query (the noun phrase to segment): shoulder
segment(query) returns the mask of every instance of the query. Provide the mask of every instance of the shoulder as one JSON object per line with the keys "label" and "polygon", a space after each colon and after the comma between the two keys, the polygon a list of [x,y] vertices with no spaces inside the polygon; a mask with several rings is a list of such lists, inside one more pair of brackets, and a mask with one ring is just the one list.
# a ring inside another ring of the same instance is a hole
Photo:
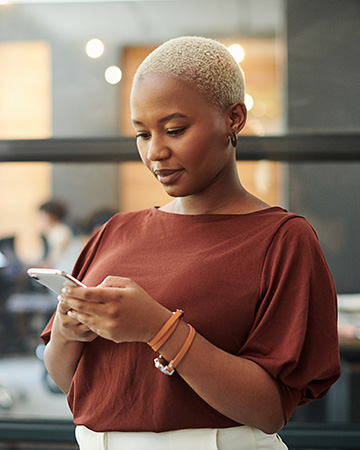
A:
{"label": "shoulder", "polygon": [[129,237],[133,239],[138,235],[138,225],[142,223],[151,210],[143,210],[145,211],[129,212],[121,212],[114,215],[91,236],[83,248],[74,267],[73,275],[81,280],[95,255],[101,250],[105,251],[114,246],[118,236],[128,239]]}
{"label": "shoulder", "polygon": [[142,222],[146,220],[153,215],[154,208],[144,210],[127,212],[120,212],[116,214],[106,223],[105,223],[103,227],[105,230],[111,228],[115,228],[128,225],[128,224],[133,225],[137,222]]}
{"label": "shoulder", "polygon": [[316,232],[310,224],[304,217],[292,212],[289,212],[285,209],[281,207],[271,207],[248,215],[248,226],[254,229],[258,228],[267,235],[269,239],[274,239],[285,236],[294,238],[306,235],[311,237],[317,239]]}
{"label": "shoulder", "polygon": [[272,223],[274,231],[274,236],[280,235],[284,235],[293,236],[293,237],[306,235],[317,239],[317,235],[315,230],[305,217],[302,216],[279,207],[276,207],[271,209],[273,210],[268,214],[268,221]]}
{"label": "shoulder", "polygon": [[286,213],[281,221],[279,221],[274,231],[265,254],[264,264],[272,266],[278,264],[282,265],[285,264],[291,266],[294,262],[299,267],[302,263],[309,267],[319,264],[327,266],[325,258],[319,239],[315,230],[309,222],[302,216],[292,213]]}
{"label": "shoulder", "polygon": [[300,241],[303,243],[307,242],[311,243],[318,242],[318,236],[313,226],[309,223],[305,217],[298,215],[294,213],[288,213],[284,219],[280,224],[274,237],[275,238],[280,238],[292,241]]}
{"label": "shoulder", "polygon": [[276,208],[271,219],[271,223],[263,224],[268,230],[268,238],[264,255],[264,267],[268,265],[273,266],[279,263],[283,264],[286,261],[312,261],[324,258],[321,246],[316,232],[306,218],[295,213],[278,208]]}

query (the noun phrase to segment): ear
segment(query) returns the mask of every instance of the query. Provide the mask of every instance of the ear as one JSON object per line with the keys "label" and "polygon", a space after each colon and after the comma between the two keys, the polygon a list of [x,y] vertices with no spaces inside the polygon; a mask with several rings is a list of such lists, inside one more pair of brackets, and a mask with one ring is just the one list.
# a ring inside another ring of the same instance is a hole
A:
{"label": "ear", "polygon": [[244,127],[246,123],[247,115],[247,110],[245,105],[242,101],[238,101],[231,105],[229,111],[230,115],[230,128],[232,133],[238,134]]}

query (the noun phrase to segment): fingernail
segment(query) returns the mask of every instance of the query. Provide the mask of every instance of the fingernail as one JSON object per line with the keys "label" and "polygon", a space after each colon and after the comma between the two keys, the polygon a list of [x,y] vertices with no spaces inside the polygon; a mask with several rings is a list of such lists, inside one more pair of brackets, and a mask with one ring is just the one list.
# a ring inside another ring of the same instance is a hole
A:
{"label": "fingernail", "polygon": [[66,294],[70,294],[71,292],[71,287],[67,286],[64,286],[62,289],[62,293]]}

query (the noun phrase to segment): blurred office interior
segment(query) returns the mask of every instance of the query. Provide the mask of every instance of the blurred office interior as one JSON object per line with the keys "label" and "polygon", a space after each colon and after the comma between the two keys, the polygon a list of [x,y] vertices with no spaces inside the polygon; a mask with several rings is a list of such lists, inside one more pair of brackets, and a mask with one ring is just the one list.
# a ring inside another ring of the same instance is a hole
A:
{"label": "blurred office interior", "polygon": [[[128,0],[88,1],[0,0],[0,351],[0,417],[70,419],[65,398],[43,380],[39,333],[57,303],[55,297],[31,283],[26,277],[25,268],[43,263],[47,249],[40,229],[38,210],[41,204],[54,198],[67,206],[66,222],[74,234],[74,248],[79,249],[95,229],[94,217],[107,217],[117,211],[128,211],[164,204],[168,198],[139,160],[133,140],[134,132],[130,123],[129,96],[132,77],[138,65],[147,54],[164,40],[181,35],[199,35],[214,38],[243,52],[240,63],[246,74],[249,119],[238,145],[238,171],[248,189],[272,205],[279,205],[305,216],[317,231],[335,281],[339,297],[339,324],[343,374],[326,399],[296,411],[293,421],[360,424],[360,213],[360,119],[358,98],[360,93],[359,73],[360,69],[360,2],[356,0]],[[34,390],[44,388],[43,403],[38,408],[22,384],[22,373],[16,375],[16,383],[8,381],[14,372],[27,371],[33,370]],[[284,157],[241,157],[242,151],[249,153],[247,147],[259,145],[270,137],[271,148],[282,149]],[[111,156],[102,159],[91,151],[86,155],[86,143],[94,142]],[[36,157],[36,145],[49,151],[46,156]],[[318,153],[317,142],[326,142],[327,148]],[[292,157],[292,151],[298,155],[303,150],[304,157]],[[302,137],[306,146],[299,149]],[[27,405],[21,398],[30,398]]]}

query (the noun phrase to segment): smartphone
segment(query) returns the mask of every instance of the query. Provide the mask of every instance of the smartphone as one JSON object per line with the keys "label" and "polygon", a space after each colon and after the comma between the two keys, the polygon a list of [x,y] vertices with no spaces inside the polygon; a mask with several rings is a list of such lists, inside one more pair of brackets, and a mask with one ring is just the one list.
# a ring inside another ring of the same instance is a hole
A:
{"label": "smartphone", "polygon": [[64,286],[69,285],[75,286],[86,287],[85,285],[75,278],[69,274],[61,270],[57,269],[31,268],[27,270],[28,275],[40,283],[60,295]]}

